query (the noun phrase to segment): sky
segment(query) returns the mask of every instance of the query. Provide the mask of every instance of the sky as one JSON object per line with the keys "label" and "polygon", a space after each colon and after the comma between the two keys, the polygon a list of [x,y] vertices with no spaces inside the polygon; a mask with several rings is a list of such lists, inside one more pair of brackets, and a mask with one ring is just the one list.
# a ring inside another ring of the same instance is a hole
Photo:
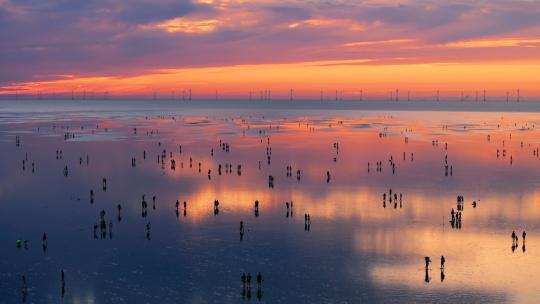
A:
{"label": "sky", "polygon": [[95,97],[134,96],[162,98],[180,98],[190,90],[196,98],[229,98],[244,97],[296,98],[357,99],[366,96],[386,98],[405,98],[406,94],[431,99],[438,93],[446,97],[473,99],[486,93],[489,98],[516,98],[518,88],[523,98],[540,96],[540,1],[526,0],[463,1],[459,0],[407,0],[399,1],[377,0],[354,1],[332,0],[318,1],[220,0],[138,0],[130,1],[96,0],[79,1],[63,0],[0,0],[0,94],[11,97],[15,95]]}

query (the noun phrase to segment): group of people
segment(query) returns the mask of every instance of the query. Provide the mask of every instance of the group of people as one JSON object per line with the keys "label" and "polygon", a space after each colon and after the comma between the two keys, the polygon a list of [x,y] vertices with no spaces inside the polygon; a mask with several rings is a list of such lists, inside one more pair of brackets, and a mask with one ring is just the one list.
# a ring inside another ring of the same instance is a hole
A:
{"label": "group of people", "polygon": [[[107,235],[107,224],[105,218],[106,213],[105,210],[100,210],[100,216],[99,225],[98,227],[98,223],[95,223],[93,227],[93,231],[94,239],[98,239],[98,228],[99,226],[100,233],[100,237],[101,239],[105,239]],[[108,230],[109,232],[109,238],[112,239],[112,232],[113,224],[111,220],[109,220]]]}
{"label": "group of people", "polygon": [[[245,288],[250,289],[251,287],[251,281],[252,277],[250,273],[243,273],[241,277],[242,287]],[[258,288],[261,288],[262,286],[263,279],[261,273],[259,272],[256,277],[257,285]]]}
{"label": "group of people", "polygon": [[[185,200],[183,203],[183,215],[186,216],[187,214],[187,203]],[[176,208],[176,215],[178,218],[179,214],[179,202],[177,199],[175,204]]]}
{"label": "group of people", "polygon": [[[251,278],[252,278],[250,273],[243,273],[241,277],[242,287],[242,299],[246,300],[244,299],[250,300],[251,298]],[[263,295],[262,288],[262,283],[263,281],[261,273],[259,272],[256,278],[257,284],[257,298],[259,301],[261,300]]]}
{"label": "group of people", "polygon": [[[425,256],[427,257],[424,257],[425,261],[425,277],[424,281],[427,283],[429,283],[431,279],[429,274],[430,270],[430,268],[429,267],[432,262],[432,261],[429,256]],[[443,282],[445,278],[445,272],[444,274],[446,258],[444,258],[446,257],[441,255],[440,262],[440,270],[441,282]]]}
{"label": "group of people", "polygon": [[[519,237],[518,236],[515,231],[516,230],[513,230],[511,235],[512,239],[512,252],[516,252],[515,251],[518,246]],[[522,233],[522,250],[524,254],[526,250],[525,240],[526,242],[526,236],[527,234],[525,230]]]}
{"label": "group of people", "polygon": [[308,213],[306,213],[304,217],[305,221],[305,226],[304,224],[305,231],[310,231],[311,219],[310,214]]}
{"label": "group of people", "polygon": [[[430,265],[431,263],[432,265],[432,261],[429,256],[426,256],[425,259],[425,269],[428,270]],[[442,256],[441,254],[440,263],[440,268],[443,269],[445,268],[445,264],[446,260],[445,256]]]}
{"label": "group of people", "polygon": [[454,208],[452,208],[450,213],[451,215],[451,221],[450,221],[453,227],[455,224],[459,225],[461,224],[462,216],[462,211],[455,211]]}
{"label": "group of people", "polygon": [[[399,205],[401,209],[403,205],[402,202],[403,197],[402,193],[399,193],[399,195],[395,192],[390,188],[388,193],[389,203],[390,203],[394,202],[394,208],[397,209],[398,201],[399,203]],[[383,193],[383,208],[386,208],[386,206],[387,192]]]}

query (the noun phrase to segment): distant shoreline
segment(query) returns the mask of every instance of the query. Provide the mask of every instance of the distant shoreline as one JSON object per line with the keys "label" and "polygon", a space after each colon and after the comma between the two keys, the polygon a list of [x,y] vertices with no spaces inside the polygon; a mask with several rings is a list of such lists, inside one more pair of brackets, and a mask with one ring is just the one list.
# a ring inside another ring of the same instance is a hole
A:
{"label": "distant shoreline", "polygon": [[[127,105],[141,107],[156,106],[156,110],[161,110],[165,111],[185,108],[202,109],[232,109],[253,110],[272,109],[309,110],[343,110],[366,111],[417,111],[470,112],[529,112],[533,113],[540,112],[540,101],[505,102],[501,101],[474,102],[448,101],[364,101],[345,101],[295,100],[268,100],[264,101],[256,100],[193,100],[189,101],[175,100],[156,100],[126,99],[102,100],[0,100],[0,111],[14,111],[18,109],[28,112],[34,110],[39,112],[89,110],[102,110],[122,108]],[[132,110],[142,110],[140,107]]]}

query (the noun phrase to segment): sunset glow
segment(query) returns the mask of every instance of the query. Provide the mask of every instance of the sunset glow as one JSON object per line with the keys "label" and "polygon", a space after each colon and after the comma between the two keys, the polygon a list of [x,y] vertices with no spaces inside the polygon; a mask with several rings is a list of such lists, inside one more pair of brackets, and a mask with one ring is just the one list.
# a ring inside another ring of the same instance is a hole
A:
{"label": "sunset glow", "polygon": [[112,4],[102,1],[68,6],[62,2],[51,1],[34,3],[3,0],[0,4],[0,31],[2,38],[0,53],[0,94],[8,97],[18,95],[56,94],[67,98],[87,92],[112,97],[130,96],[168,98],[180,96],[182,91],[191,89],[195,98],[221,98],[247,98],[265,90],[271,91],[274,98],[288,98],[292,88],[298,98],[319,98],[338,90],[344,94],[344,99],[355,99],[361,90],[373,98],[384,98],[392,90],[406,91],[425,99],[438,90],[448,99],[486,89],[492,97],[501,98],[519,89],[529,99],[539,96],[540,30],[540,3],[522,0],[518,6],[506,1],[470,2],[404,1],[400,3],[385,1],[371,1],[341,5],[337,2],[269,1],[160,1]]}

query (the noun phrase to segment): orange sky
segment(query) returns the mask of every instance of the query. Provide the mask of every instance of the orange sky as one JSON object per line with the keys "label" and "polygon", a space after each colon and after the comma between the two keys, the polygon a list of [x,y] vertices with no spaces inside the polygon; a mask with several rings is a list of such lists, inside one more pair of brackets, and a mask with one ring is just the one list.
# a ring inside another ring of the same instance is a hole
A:
{"label": "orange sky", "polygon": [[269,90],[271,98],[290,99],[290,90],[294,88],[294,98],[318,98],[335,99],[337,89],[345,99],[360,99],[360,89],[366,98],[390,98],[390,91],[400,90],[402,98],[409,90],[412,98],[433,99],[438,89],[442,98],[453,99],[457,98],[474,99],[477,91],[487,90],[487,96],[493,99],[515,98],[518,88],[524,99],[539,97],[540,28],[540,3],[526,1],[514,3],[499,1],[469,3],[456,0],[441,2],[431,0],[394,2],[382,0],[365,1],[360,3],[284,1],[237,1],[231,0],[170,2],[162,0],[126,5],[99,1],[72,7],[59,2],[19,3],[10,0],[0,0],[0,32],[2,36],[0,52],[0,95],[10,98],[17,96],[56,96],[80,98],[105,95],[110,98],[132,96],[147,98],[182,98],[182,91],[191,89],[195,99],[222,98],[243,98],[267,96]]}
{"label": "orange sky", "polygon": [[538,78],[540,74],[540,63],[502,63],[458,64],[449,63],[372,65],[368,62],[352,60],[348,61],[325,61],[288,64],[269,64],[180,69],[157,70],[146,74],[126,77],[72,77],[62,80],[23,83],[15,86],[22,92],[49,94],[55,92],[70,97],[72,89],[79,98],[86,90],[88,99],[92,91],[100,97],[106,91],[112,96],[137,95],[153,97],[154,91],[158,99],[181,98],[183,89],[186,99],[190,88],[194,98],[215,98],[216,89],[219,98],[248,97],[251,90],[253,99],[260,99],[260,91],[270,90],[270,98],[289,99],[291,87],[295,98],[319,98],[322,90],[324,99],[335,99],[335,90],[341,91],[344,99],[359,99],[361,90],[365,98],[385,98],[389,96],[389,91],[398,89],[402,99],[406,99],[409,90],[412,98],[432,98],[438,89],[441,95],[450,98],[461,97],[461,91],[472,100],[477,90],[481,96],[485,88],[488,98],[506,98],[507,91],[513,100],[519,87],[521,96],[538,96],[540,92]]}

